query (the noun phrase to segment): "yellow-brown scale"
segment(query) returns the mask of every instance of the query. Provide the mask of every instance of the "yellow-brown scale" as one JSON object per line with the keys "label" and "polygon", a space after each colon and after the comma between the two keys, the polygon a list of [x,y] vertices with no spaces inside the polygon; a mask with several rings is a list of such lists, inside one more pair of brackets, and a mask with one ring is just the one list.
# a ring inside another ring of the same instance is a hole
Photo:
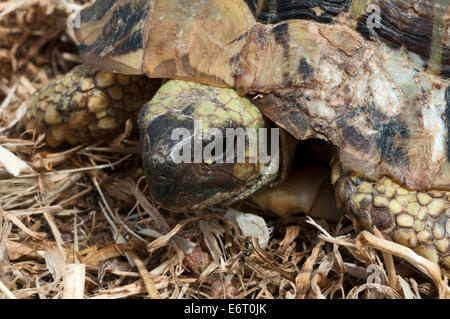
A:
{"label": "yellow-brown scale", "polygon": [[202,131],[214,127],[219,128],[231,123],[233,121],[246,127],[262,127],[266,124],[262,113],[247,98],[239,96],[234,90],[230,89],[218,88],[197,83],[177,80],[170,80],[162,86],[154,97],[144,107],[145,111],[145,115],[141,120],[144,122],[150,122],[158,116],[169,111],[178,111],[195,101],[197,103],[193,115],[193,119],[202,121]]}
{"label": "yellow-brown scale", "polygon": [[49,146],[55,147],[65,142],[72,144],[87,142],[99,137],[111,134],[123,129],[123,124],[128,119],[136,120],[138,112],[142,105],[149,101],[159,87],[160,80],[151,79],[143,75],[124,75],[97,71],[81,64],[65,75],[58,77],[44,85],[39,91],[34,94],[29,102],[27,111],[22,121],[23,126],[28,130],[34,130],[37,134],[46,133],[46,140]]}
{"label": "yellow-brown scale", "polygon": [[364,228],[371,229],[375,226],[386,235],[396,242],[412,249],[421,256],[441,265],[446,273],[450,273],[450,192],[439,190],[420,191],[405,189],[390,179],[386,177],[374,182],[355,175],[335,164],[332,171],[332,183],[335,184],[337,197],[344,203],[349,214],[355,218],[357,223],[361,224]]}

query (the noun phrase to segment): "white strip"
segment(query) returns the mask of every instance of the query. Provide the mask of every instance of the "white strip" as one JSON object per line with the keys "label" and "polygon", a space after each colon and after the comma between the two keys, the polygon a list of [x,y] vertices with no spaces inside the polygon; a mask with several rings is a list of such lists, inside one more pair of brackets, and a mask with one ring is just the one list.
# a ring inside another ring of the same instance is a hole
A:
{"label": "white strip", "polygon": [[431,90],[431,97],[429,105],[422,108],[423,121],[424,127],[427,133],[427,137],[431,139],[432,155],[432,162],[440,162],[445,155],[446,143],[446,136],[447,132],[446,127],[443,116],[444,115],[446,102],[445,101],[444,90]]}
{"label": "white strip", "polygon": [[18,157],[0,145],[0,163],[2,163],[5,167],[7,171],[11,174],[15,176],[19,176],[21,172],[25,170],[29,170],[32,171],[31,167],[26,163]]}

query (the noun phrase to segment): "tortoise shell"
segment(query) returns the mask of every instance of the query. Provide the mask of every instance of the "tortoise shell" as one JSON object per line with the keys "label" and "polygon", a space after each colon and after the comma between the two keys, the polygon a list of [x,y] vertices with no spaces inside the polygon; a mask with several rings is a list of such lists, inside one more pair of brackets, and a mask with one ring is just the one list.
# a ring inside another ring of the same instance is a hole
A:
{"label": "tortoise shell", "polygon": [[264,0],[194,0],[97,0],[93,5],[81,12],[81,26],[76,32],[83,61],[100,70],[129,74],[145,74],[149,77],[181,79],[217,86],[234,88],[241,94],[255,94],[253,101],[270,119],[299,139],[321,138],[335,146],[343,165],[366,177],[376,179],[386,175],[412,189],[427,189],[431,187],[450,189],[450,11],[447,0],[314,0],[308,1]]}

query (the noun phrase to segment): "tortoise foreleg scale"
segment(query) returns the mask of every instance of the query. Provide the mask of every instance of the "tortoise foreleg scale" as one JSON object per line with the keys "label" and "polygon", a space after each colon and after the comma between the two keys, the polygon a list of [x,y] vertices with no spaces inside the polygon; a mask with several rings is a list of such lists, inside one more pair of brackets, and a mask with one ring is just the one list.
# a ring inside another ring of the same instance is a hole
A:
{"label": "tortoise foreleg scale", "polygon": [[33,130],[38,134],[45,133],[48,145],[55,147],[67,142],[73,144],[89,142],[96,138],[116,132],[122,128],[126,120],[136,118],[140,107],[151,98],[159,86],[160,80],[150,79],[143,75],[135,75],[131,76],[97,71],[82,65],[76,67],[70,72],[47,83],[34,94],[28,103],[28,109],[22,120],[22,124],[26,130]]}

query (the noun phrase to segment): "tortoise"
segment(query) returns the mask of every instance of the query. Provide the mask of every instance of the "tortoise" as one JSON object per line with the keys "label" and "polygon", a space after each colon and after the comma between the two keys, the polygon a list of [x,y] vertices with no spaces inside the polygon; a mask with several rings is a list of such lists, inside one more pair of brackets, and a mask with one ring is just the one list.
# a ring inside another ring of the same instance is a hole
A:
{"label": "tortoise", "polygon": [[[230,204],[249,197],[261,205],[278,210],[268,197],[280,185],[294,189],[291,168],[299,160],[296,151],[298,141],[312,139],[323,140],[336,150],[332,159],[331,179],[337,201],[352,218],[355,224],[370,230],[377,228],[389,239],[411,248],[419,254],[436,263],[447,273],[450,269],[450,15],[447,0],[260,0],[99,0],[81,12],[81,24],[75,31],[83,64],[44,85],[30,100],[23,122],[26,129],[46,134],[47,145],[54,147],[67,143],[81,143],[118,132],[128,120],[137,120],[141,139],[141,156],[152,199],[161,207],[171,211],[195,211],[215,204]],[[237,147],[230,142],[231,161],[223,161],[223,144],[206,144],[230,129],[246,131],[266,129],[266,136],[257,136],[259,145],[268,144],[268,138],[280,144],[278,155],[267,160],[244,151],[244,161],[238,161]],[[210,146],[208,155],[197,162],[189,151],[196,146]],[[277,211],[283,215],[291,210],[288,203]],[[174,135],[175,130],[181,128],[186,135]],[[315,174],[304,173],[310,178]]]}

